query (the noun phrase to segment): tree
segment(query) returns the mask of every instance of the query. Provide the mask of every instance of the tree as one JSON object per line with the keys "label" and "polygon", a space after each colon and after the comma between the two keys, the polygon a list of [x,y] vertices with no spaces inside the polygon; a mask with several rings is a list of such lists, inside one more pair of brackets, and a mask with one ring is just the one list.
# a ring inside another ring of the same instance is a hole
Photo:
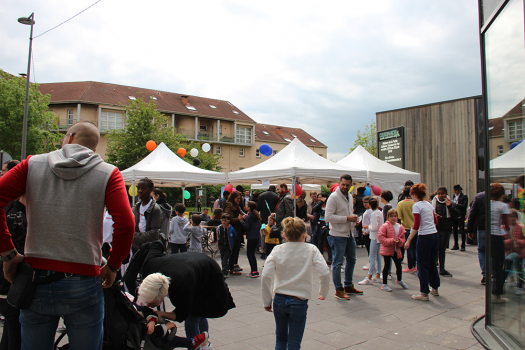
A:
{"label": "tree", "polygon": [[357,132],[357,138],[354,143],[354,146],[350,150],[350,154],[354,150],[360,145],[366,149],[370,153],[375,156],[377,156],[377,145],[376,124],[372,119],[372,124],[365,126],[364,133],[359,130]]}
{"label": "tree", "polygon": [[[152,140],[159,144],[162,142],[171,150],[175,152],[181,147],[187,150],[186,156],[182,159],[193,165],[193,159],[189,153],[191,148],[201,149],[200,143],[193,142],[189,144],[184,136],[176,133],[174,127],[164,127],[170,124],[166,116],[156,110],[156,106],[153,102],[145,103],[142,97],[135,100],[130,100],[128,104],[123,106],[126,111],[125,129],[117,129],[113,130],[107,134],[107,162],[116,166],[122,171],[134,165],[147,156],[151,152],[146,149],[147,141]],[[201,163],[198,167],[209,170],[218,170],[218,165],[220,156],[216,154],[212,154],[200,151],[198,157]]]}
{"label": "tree", "polygon": [[[13,76],[1,70],[0,71],[0,148],[10,154],[14,159],[18,159],[21,154],[26,82],[27,79]],[[43,95],[38,89],[38,84],[30,84],[29,92],[28,105],[27,135],[26,142],[26,155],[33,155],[47,152],[56,149],[55,145],[60,143],[62,136],[58,131],[57,118],[55,114],[48,110],[50,95]]]}

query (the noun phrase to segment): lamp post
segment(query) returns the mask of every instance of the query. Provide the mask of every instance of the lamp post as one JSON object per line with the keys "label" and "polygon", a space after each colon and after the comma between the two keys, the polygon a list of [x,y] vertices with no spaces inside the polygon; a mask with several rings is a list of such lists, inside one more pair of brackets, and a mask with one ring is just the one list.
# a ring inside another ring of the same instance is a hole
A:
{"label": "lamp post", "polygon": [[23,132],[22,137],[21,156],[21,160],[26,159],[26,147],[27,131],[28,109],[29,90],[30,80],[31,53],[32,53],[33,28],[34,22],[35,24],[34,17],[34,12],[28,17],[24,17],[18,18],[18,22],[25,25],[31,25],[30,37],[29,52],[27,73],[26,80],[26,87],[25,100],[23,122]]}

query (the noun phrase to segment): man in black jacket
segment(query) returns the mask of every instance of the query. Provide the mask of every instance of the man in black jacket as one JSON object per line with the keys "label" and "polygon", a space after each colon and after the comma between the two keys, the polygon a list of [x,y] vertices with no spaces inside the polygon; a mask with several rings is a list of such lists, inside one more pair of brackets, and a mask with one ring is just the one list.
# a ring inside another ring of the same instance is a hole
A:
{"label": "man in black jacket", "polygon": [[461,232],[462,243],[461,246],[461,251],[465,251],[466,237],[465,226],[465,220],[466,212],[468,205],[468,196],[462,192],[462,188],[459,184],[454,186],[454,191],[455,195],[452,201],[456,204],[455,208],[457,213],[453,219],[453,229],[454,245],[451,250],[459,250],[458,231]]}
{"label": "man in black jacket", "polygon": [[467,226],[468,235],[472,239],[477,225],[478,258],[481,270],[482,270],[482,276],[481,284],[485,285],[485,215],[485,192],[480,192],[475,196],[469,215]]}

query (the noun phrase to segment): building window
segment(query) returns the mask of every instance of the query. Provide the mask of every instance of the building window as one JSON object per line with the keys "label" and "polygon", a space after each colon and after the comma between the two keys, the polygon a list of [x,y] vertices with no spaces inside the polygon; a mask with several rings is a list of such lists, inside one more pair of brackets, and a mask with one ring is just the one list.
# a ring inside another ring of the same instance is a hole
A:
{"label": "building window", "polygon": [[251,144],[252,136],[252,128],[250,127],[241,127],[237,126],[236,131],[236,133],[235,142],[240,143]]}
{"label": "building window", "polygon": [[244,157],[245,155],[245,150],[244,148],[240,148],[239,151],[239,155],[240,157]]}
{"label": "building window", "polygon": [[320,153],[319,156],[323,157],[322,153],[321,155]]}
{"label": "building window", "polygon": [[100,132],[105,132],[116,129],[124,129],[124,120],[123,113],[113,112],[106,112],[102,111],[100,118],[100,124],[99,128]]}
{"label": "building window", "polygon": [[239,171],[240,170],[246,169],[243,167],[239,167]]}
{"label": "building window", "polygon": [[207,131],[207,126],[203,125],[200,126],[200,131]]}
{"label": "building window", "polygon": [[502,155],[504,152],[504,150],[503,145],[498,145],[497,148],[497,152],[498,156]]}
{"label": "building window", "polygon": [[67,125],[72,125],[74,122],[74,111],[72,110],[68,110],[67,113]]}
{"label": "building window", "polygon": [[509,134],[509,139],[513,141],[520,140],[524,139],[524,125],[523,120],[519,120],[515,121],[510,121],[508,122]]}
{"label": "building window", "polygon": [[258,149],[256,149],[256,158],[260,158],[260,150]]}
{"label": "building window", "polygon": [[273,155],[275,155],[279,152],[276,150],[275,150],[273,151]]}
{"label": "building window", "polygon": [[221,146],[215,146],[215,153],[219,155],[221,155]]}

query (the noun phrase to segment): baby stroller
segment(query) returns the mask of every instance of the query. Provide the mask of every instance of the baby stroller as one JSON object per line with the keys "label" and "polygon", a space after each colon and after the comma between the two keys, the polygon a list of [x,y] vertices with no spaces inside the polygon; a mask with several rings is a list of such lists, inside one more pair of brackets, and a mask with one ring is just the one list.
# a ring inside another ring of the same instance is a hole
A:
{"label": "baby stroller", "polygon": [[167,345],[161,343],[160,339],[147,334],[146,320],[142,315],[138,313],[132,303],[122,291],[120,283],[104,290],[105,304],[104,331],[103,350],[167,350],[172,349]]}

